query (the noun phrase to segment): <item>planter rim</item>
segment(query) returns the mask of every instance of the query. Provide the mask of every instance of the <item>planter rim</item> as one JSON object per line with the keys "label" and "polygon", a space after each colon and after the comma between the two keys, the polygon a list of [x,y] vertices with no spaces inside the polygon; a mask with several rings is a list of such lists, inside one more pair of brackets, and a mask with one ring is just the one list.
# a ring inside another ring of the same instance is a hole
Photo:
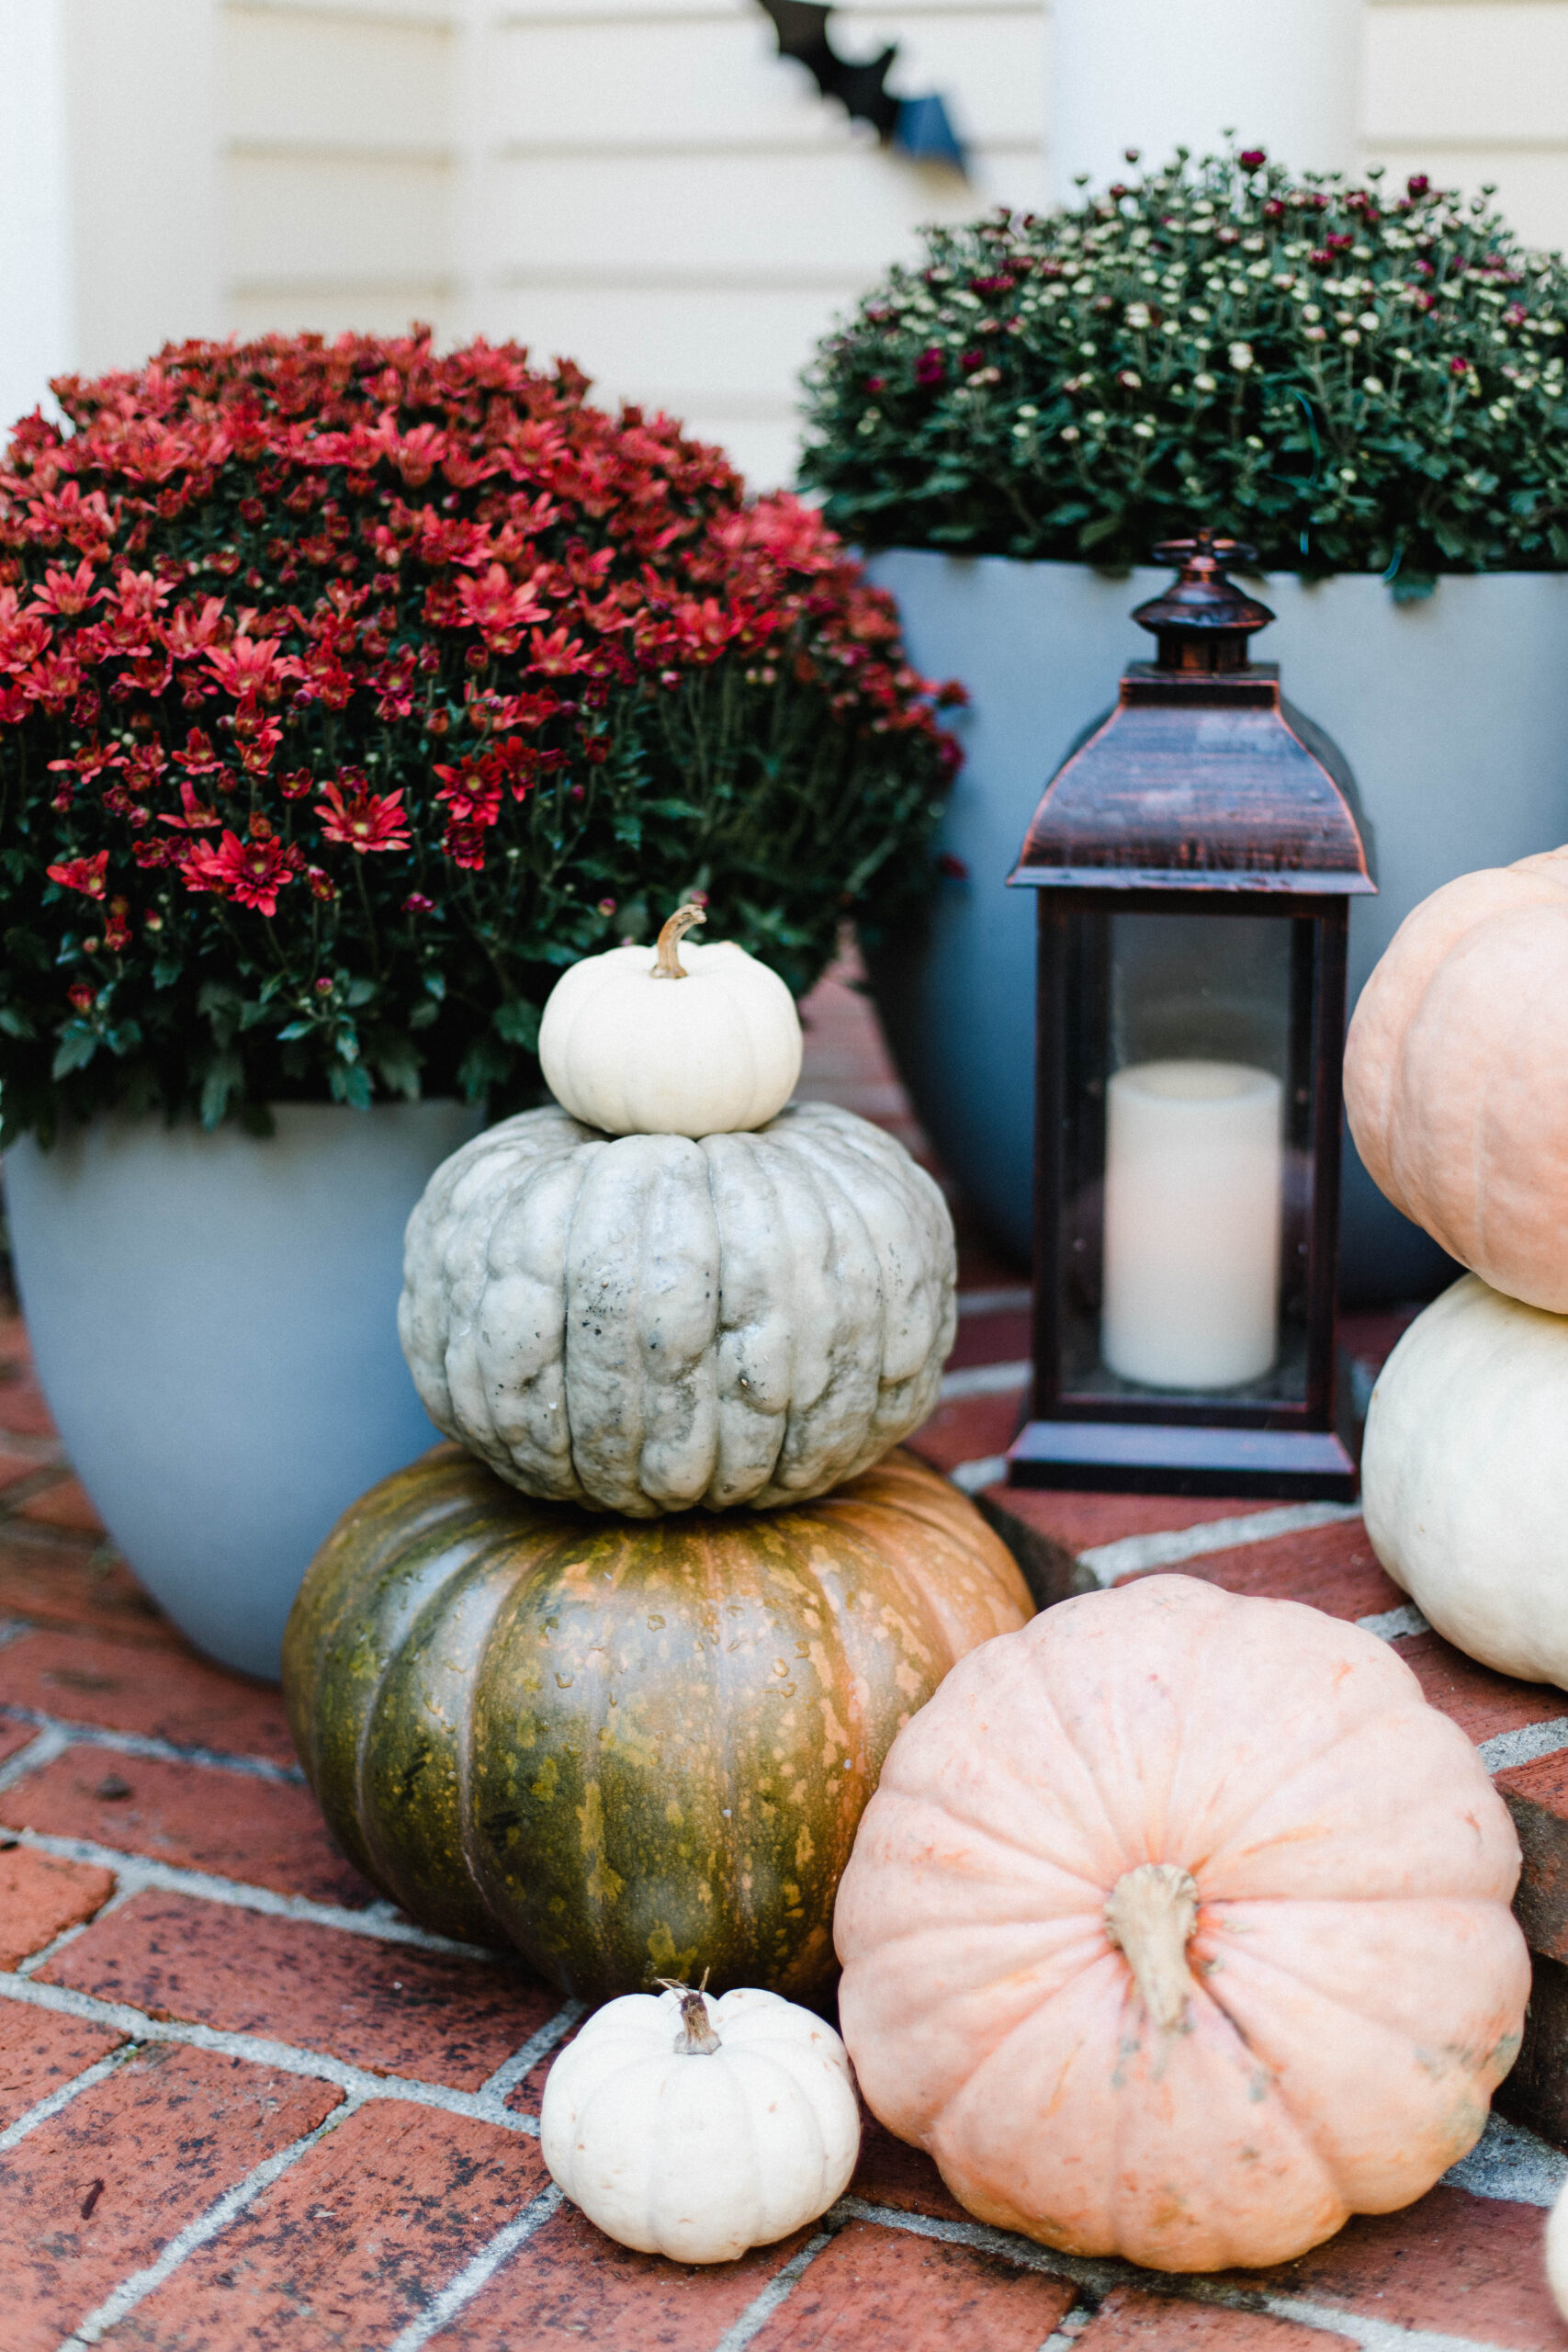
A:
{"label": "planter rim", "polygon": [[[1097,562],[1087,558],[1007,555],[996,552],[953,549],[902,541],[869,545],[857,542],[855,552],[868,565],[888,556],[924,555],[959,565],[995,564],[1031,570],[1045,568],[1090,572],[1108,579],[1126,578],[1137,571],[1167,571],[1174,567],[1149,559],[1134,563]],[[1292,579],[1309,590],[1339,580],[1364,580],[1393,587],[1393,581],[1382,572],[1340,571],[1307,573],[1283,566],[1247,566],[1237,563],[1229,567],[1249,577]],[[1445,571],[1430,575],[1438,585],[1447,581],[1529,579],[1540,580],[1568,577],[1568,565],[1547,567],[1504,567],[1480,571]],[[1413,604],[1429,601],[1424,597],[1404,600]]]}

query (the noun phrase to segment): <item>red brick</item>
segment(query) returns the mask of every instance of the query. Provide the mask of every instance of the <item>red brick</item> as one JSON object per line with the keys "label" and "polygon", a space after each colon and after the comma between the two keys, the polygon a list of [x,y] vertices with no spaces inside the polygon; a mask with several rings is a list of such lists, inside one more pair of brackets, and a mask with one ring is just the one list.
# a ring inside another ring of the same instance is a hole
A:
{"label": "red brick", "polygon": [[28,1706],[66,1720],[163,1737],[173,1743],[292,1763],[295,1759],[280,1694],[208,1663],[187,1651],[112,1642],[99,1637],[42,1630],[0,1648],[0,1702]]}
{"label": "red brick", "polygon": [[67,1476],[50,1485],[17,1506],[18,1516],[34,1521],[79,1532],[103,1532],[102,1522],[91,1500],[76,1477]]}
{"label": "red brick", "polygon": [[0,1719],[0,1762],[13,1755],[29,1744],[37,1736],[37,1727],[28,1723],[6,1722]]}
{"label": "red brick", "polygon": [[329,2132],[216,2239],[197,2250],[115,2331],[116,2345],[222,2352],[276,2352],[384,2346],[547,2181],[537,2144],[506,2130],[397,2101],[377,2101]]}
{"label": "red brick", "polygon": [[30,1436],[51,1438],[58,1435],[40,1389],[28,1365],[13,1360],[0,1363],[0,1430]]}
{"label": "red brick", "polygon": [[1555,1687],[1520,1681],[1495,1672],[1469,1659],[1436,1634],[1398,1638],[1392,1646],[1414,1670],[1427,1699],[1453,1719],[1476,1745],[1504,1732],[1568,1713],[1568,1697]]}
{"label": "red brick", "polygon": [[896,2346],[899,2352],[1037,2352],[1077,2297],[1073,2284],[976,2251],[874,2224],[855,2222],[811,2265],[788,2298],[752,2340],[756,2352],[863,2352],[868,2345]]}
{"label": "red brick", "polygon": [[13,1521],[0,1544],[0,1615],[23,1618],[52,1626],[75,1627],[119,1640],[186,1649],[186,1644],[119,1559],[104,1547],[52,1539],[43,1532]]}
{"label": "red brick", "polygon": [[50,1441],[27,1441],[17,1439],[8,1445],[0,1445],[0,1490],[7,1489],[24,1479],[37,1476],[40,1471],[60,1463],[59,1445]]}
{"label": "red brick", "polygon": [[4,2128],[118,2047],[124,2038],[116,2030],[40,2008],[7,1997],[0,2000],[0,2128]]}
{"label": "red brick", "polygon": [[1028,1359],[1031,1352],[1031,1316],[1028,1307],[962,1316],[955,1343],[947,1362],[947,1370]]}
{"label": "red brick", "polygon": [[1022,1422],[1026,1392],[1021,1388],[1002,1395],[970,1397],[942,1406],[906,1442],[919,1455],[944,1473],[964,1462],[1006,1453]]}
{"label": "red brick", "polygon": [[1393,1584],[1376,1559],[1360,1520],[1339,1522],[1173,1564],[1176,1573],[1212,1582],[1234,1593],[1291,1599],[1310,1605],[1332,1616],[1353,1621],[1366,1615],[1380,1614],[1407,1603],[1407,1596]]}
{"label": "red brick", "polygon": [[971,2218],[947,2189],[931,2157],[897,2139],[867,2112],[863,2117],[863,2133],[860,2157],[849,2193],[872,2204],[933,2217],[963,2222]]}
{"label": "red brick", "polygon": [[596,2352],[709,2352],[804,2241],[804,2233],[772,2247],[754,2250],[737,2262],[709,2268],[686,2266],[622,2249],[568,2205],[518,2250],[453,2323],[431,2339],[432,2352],[558,2352],[564,2340],[575,2340]]}
{"label": "red brick", "polygon": [[1184,1530],[1188,1527],[1245,1517],[1279,1506],[1266,1502],[1174,1496],[1104,1494],[1004,1486],[987,1489],[987,1499],[999,1510],[1013,1512],[1026,1526],[1072,1555],[1130,1536]]}
{"label": "red brick", "polygon": [[65,1948],[40,1973],[45,1979],[168,2017],[281,2040],[377,2071],[474,2090],[559,2007],[559,1996],[517,1964],[434,1956],[410,1947],[188,1898],[143,1893]]}
{"label": "red brick", "polygon": [[30,1359],[30,1343],[24,1320],[19,1313],[9,1313],[0,1317],[0,1363]]}
{"label": "red brick", "polygon": [[21,1960],[42,1948],[64,1929],[90,1918],[114,1892],[115,1879],[109,1871],[38,1854],[17,1845],[0,1851],[0,1968],[14,1969]]}
{"label": "red brick", "polygon": [[1228,2274],[1237,2287],[1294,2296],[1359,2315],[1372,2315],[1404,2329],[1429,2331],[1516,2352],[1563,2352],[1568,2333],[1555,2312],[1545,2283],[1542,2247],[1547,2214],[1535,2207],[1472,2197],[1461,2190],[1438,2187],[1404,2212],[1354,2218],[1338,2235],[1292,2263],[1269,2271]]}
{"label": "red brick", "polygon": [[1568,1961],[1568,1752],[1560,1751],[1495,1774],[1495,1784],[1510,1808],[1525,1860],[1515,1908],[1532,1950],[1560,1962]]}
{"label": "red brick", "polygon": [[1256,2312],[1237,2311],[1120,2288],[1108,2296],[1097,2317],[1076,2341],[1082,2352],[1325,2352],[1335,2345],[1347,2346],[1357,2339]]}
{"label": "red brick", "polygon": [[[51,2352],[122,2278],[153,2259],[170,2238],[264,2159],[317,2125],[340,2100],[336,2088],[196,2050],[156,2046],[125,2064],[45,2123],[0,2161],[0,2273],[6,2280],[6,2352]],[[103,2184],[87,2215],[81,2210],[98,2182]]]}
{"label": "red brick", "polygon": [[309,1790],[218,1768],[116,1755],[78,1747],[0,1796],[0,1822],[50,1835],[87,1838],[106,1847],[324,1902],[355,1905],[376,1899],[375,1890],[337,1853]]}

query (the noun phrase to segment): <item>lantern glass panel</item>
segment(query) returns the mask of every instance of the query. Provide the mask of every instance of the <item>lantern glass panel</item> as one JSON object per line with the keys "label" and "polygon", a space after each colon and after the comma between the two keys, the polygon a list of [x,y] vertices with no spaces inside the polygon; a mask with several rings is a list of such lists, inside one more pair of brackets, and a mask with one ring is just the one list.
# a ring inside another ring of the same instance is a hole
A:
{"label": "lantern glass panel", "polygon": [[1306,1396],[1308,1244],[1312,1216],[1314,1016],[1318,927],[1310,918],[1256,912],[1083,909],[1068,917],[1062,1193],[1063,1397],[1214,1401],[1240,1406],[1298,1406]]}

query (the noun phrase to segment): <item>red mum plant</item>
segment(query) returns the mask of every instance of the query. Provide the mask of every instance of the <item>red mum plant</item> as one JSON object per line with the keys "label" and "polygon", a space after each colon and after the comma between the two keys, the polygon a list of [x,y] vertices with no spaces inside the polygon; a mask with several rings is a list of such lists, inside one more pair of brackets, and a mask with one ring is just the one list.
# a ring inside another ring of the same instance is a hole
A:
{"label": "red mum plant", "polygon": [[929,875],[928,836],[954,754],[900,648],[894,614],[814,513],[784,495],[749,503],[726,459],[664,418],[596,411],[576,369],[532,370],[521,349],[478,345],[441,356],[422,329],[391,343],[354,337],[171,346],[141,372],[57,386],[66,424],[25,419],[0,469],[0,870],[8,953],[0,979],[0,1083],[6,1136],[114,1104],[261,1117],[267,1101],[457,1091],[501,1108],[532,1096],[539,1007],[561,966],[617,938],[650,939],[671,904],[705,891],[718,929],[769,959],[798,990],[819,971],[846,914],[872,924]]}

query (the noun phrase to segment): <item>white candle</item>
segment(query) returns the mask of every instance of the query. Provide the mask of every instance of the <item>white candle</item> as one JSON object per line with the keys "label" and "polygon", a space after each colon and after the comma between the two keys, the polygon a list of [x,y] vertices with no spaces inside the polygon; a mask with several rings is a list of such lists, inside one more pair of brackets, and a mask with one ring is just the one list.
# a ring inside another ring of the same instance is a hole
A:
{"label": "white candle", "polygon": [[1277,1354],[1282,1160],[1280,1082],[1270,1073],[1240,1063],[1171,1058],[1126,1067],[1111,1079],[1108,1092],[1101,1353],[1109,1369],[1124,1378],[1164,1389],[1213,1390],[1237,1386],[1267,1374]]}

